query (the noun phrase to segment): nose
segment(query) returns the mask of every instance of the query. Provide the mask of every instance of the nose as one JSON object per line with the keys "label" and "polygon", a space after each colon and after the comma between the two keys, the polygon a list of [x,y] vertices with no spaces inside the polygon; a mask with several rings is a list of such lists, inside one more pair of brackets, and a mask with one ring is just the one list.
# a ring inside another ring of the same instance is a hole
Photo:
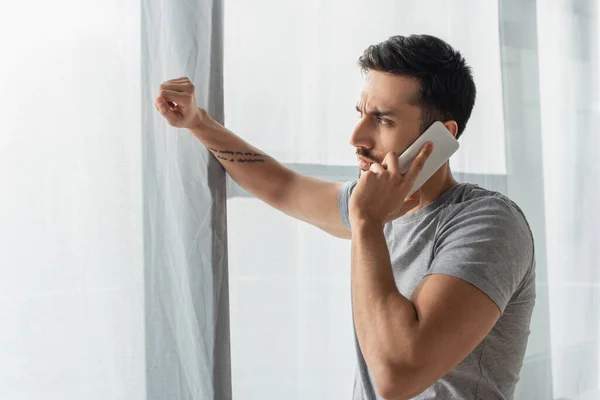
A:
{"label": "nose", "polygon": [[350,139],[350,144],[354,147],[358,148],[362,147],[368,149],[374,148],[373,133],[372,128],[370,128],[368,118],[363,117],[358,122]]}

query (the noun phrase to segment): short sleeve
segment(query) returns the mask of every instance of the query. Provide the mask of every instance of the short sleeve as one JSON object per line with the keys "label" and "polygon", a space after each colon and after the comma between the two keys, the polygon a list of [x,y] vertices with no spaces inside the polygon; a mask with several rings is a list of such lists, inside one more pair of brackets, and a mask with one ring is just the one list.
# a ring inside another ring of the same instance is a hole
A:
{"label": "short sleeve", "polygon": [[339,190],[338,195],[338,209],[340,217],[344,225],[347,229],[351,230],[350,222],[349,217],[349,202],[351,194],[355,187],[358,181],[350,181],[344,183]]}
{"label": "short sleeve", "polygon": [[433,260],[427,274],[444,274],[456,277],[472,284],[489,296],[503,313],[509,301],[533,268],[534,262],[533,238],[528,223],[518,207],[501,198],[489,197],[469,204],[443,222],[439,228],[435,239]]}

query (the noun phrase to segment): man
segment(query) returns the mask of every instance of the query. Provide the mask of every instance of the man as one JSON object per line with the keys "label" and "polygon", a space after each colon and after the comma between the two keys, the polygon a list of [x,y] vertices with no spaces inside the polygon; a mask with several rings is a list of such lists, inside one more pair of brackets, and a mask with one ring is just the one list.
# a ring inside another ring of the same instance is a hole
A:
{"label": "man", "polygon": [[461,55],[442,40],[428,35],[407,36],[396,36],[366,49],[358,63],[365,73],[365,86],[357,106],[360,117],[350,142],[356,148],[361,174],[357,182],[333,183],[302,176],[286,168],[217,123],[195,104],[194,85],[185,77],[162,83],[155,106],[171,125],[189,129],[219,160],[235,181],[257,197],[287,214],[312,224],[333,235],[352,240],[352,304],[358,363],[353,399],[512,399],[524,357],[535,298],[534,246],[530,229],[519,207],[505,196],[476,186],[455,181],[446,162],[411,198],[405,198],[432,148],[426,145],[407,173],[399,173],[397,157],[430,125],[439,119],[457,139],[462,134],[473,109],[476,89],[470,69]]}

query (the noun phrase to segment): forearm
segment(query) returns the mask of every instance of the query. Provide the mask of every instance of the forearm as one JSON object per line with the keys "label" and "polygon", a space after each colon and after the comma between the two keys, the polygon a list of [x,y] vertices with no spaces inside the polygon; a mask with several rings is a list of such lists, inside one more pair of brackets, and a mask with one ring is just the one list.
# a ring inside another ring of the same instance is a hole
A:
{"label": "forearm", "polygon": [[352,221],[352,295],[354,319],[359,343],[365,359],[375,378],[379,377],[385,381],[392,379],[389,375],[401,371],[409,371],[414,364],[414,351],[415,336],[418,326],[418,318],[413,304],[399,293],[395,283],[388,249],[382,227],[363,221]]}
{"label": "forearm", "polygon": [[257,148],[251,145],[206,115],[202,124],[190,131],[200,140],[222,165],[230,176],[243,188],[257,197],[273,206],[277,206],[277,202],[282,194],[282,190],[293,176],[293,172]]}

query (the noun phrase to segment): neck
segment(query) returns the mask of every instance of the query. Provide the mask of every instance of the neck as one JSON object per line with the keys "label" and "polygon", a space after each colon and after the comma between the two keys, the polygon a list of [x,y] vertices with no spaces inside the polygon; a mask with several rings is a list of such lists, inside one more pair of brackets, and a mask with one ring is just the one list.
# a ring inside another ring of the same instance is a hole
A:
{"label": "neck", "polygon": [[444,166],[439,169],[418,191],[419,197],[419,205],[408,212],[407,214],[411,214],[425,207],[430,204],[457,183],[452,174],[449,167],[448,161]]}

